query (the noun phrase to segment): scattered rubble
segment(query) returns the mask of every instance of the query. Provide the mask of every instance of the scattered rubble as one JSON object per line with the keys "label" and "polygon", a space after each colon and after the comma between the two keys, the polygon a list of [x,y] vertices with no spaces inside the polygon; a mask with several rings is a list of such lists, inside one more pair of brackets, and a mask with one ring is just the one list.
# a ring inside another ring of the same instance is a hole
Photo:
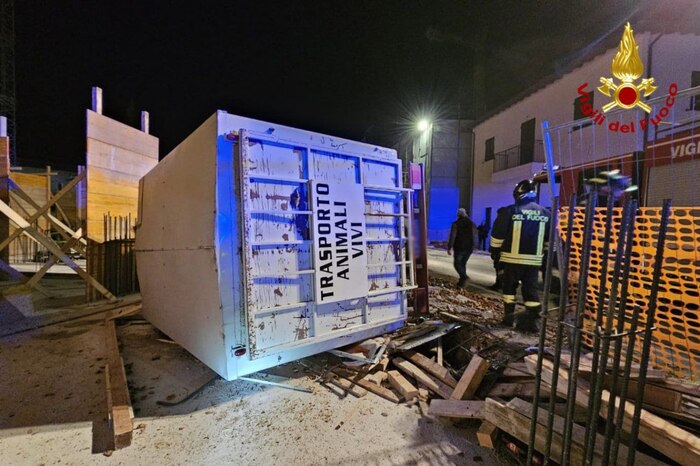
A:
{"label": "scattered rubble", "polygon": [[[549,408],[555,413],[550,455],[556,462],[563,449],[562,425],[567,412],[566,375],[570,361],[567,351],[563,352],[557,394],[551,392],[552,373],[551,362],[543,361],[542,384],[540,390],[536,390],[535,379],[537,356],[536,335],[518,339],[517,333],[498,326],[502,313],[500,299],[480,295],[434,280],[430,290],[431,314],[422,318],[414,316],[403,329],[385,338],[386,348],[380,363],[357,365],[355,361],[345,363],[340,359],[330,362],[326,370],[344,379],[348,388],[362,388],[395,403],[417,404],[426,418],[442,418],[448,420],[471,419],[482,421],[476,436],[480,446],[508,452],[517,461],[524,461],[528,448],[533,399],[537,396],[539,406],[533,464],[544,464],[544,432]],[[636,464],[663,464],[670,459],[681,464],[699,464],[700,454],[700,387],[667,377],[665,373],[649,368],[639,438],[643,443],[635,455]],[[583,354],[579,363],[579,386],[572,415],[574,423],[570,447],[572,464],[583,464],[585,426],[588,420],[588,378],[591,373],[591,356]],[[599,433],[595,444],[594,463],[602,460],[603,435]],[[620,443],[618,460],[627,461],[627,447]],[[554,328],[547,328],[546,346],[554,340]],[[633,398],[636,387],[633,379],[628,388],[628,396]],[[632,364],[632,380],[639,366]],[[544,349],[545,357],[551,358],[551,351]],[[629,430],[627,422],[622,429]]]}

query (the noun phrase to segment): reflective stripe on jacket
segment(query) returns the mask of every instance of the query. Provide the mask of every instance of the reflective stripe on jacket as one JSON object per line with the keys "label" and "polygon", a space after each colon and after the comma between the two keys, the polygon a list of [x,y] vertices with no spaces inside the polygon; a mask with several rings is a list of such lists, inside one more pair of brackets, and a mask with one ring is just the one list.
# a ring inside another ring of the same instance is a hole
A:
{"label": "reflective stripe on jacket", "polygon": [[500,252],[500,261],[506,263],[520,264],[524,265],[541,266],[544,252],[544,245],[548,235],[547,225],[550,218],[549,211],[535,202],[527,202],[509,206],[500,211],[493,228],[490,244],[491,250]]}

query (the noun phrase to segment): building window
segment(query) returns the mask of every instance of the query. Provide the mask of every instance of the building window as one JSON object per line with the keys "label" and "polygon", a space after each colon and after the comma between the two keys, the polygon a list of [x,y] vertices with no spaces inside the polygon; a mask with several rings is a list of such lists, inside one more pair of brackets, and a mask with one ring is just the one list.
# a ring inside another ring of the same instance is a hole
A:
{"label": "building window", "polygon": [[485,161],[493,160],[494,158],[494,151],[495,139],[496,138],[492,137],[485,141]]}
{"label": "building window", "polygon": [[[693,71],[691,74],[691,87],[695,87],[700,86],[700,71]],[[691,97],[691,101],[690,110],[694,110],[696,111],[700,110],[700,95],[696,95]]]}
{"label": "building window", "polygon": [[594,96],[593,91],[588,92],[586,96],[582,95],[575,99],[574,104],[574,110],[573,119],[577,120],[587,117],[583,113],[581,109],[583,104],[585,103],[589,104],[592,108],[594,104]]}

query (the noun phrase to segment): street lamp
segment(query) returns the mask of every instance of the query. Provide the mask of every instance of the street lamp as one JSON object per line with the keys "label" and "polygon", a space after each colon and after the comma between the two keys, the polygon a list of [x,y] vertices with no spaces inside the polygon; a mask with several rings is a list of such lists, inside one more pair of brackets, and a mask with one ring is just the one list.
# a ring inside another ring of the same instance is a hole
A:
{"label": "street lamp", "polygon": [[422,119],[418,122],[417,126],[418,130],[422,132],[426,131],[430,126],[430,122],[426,119]]}

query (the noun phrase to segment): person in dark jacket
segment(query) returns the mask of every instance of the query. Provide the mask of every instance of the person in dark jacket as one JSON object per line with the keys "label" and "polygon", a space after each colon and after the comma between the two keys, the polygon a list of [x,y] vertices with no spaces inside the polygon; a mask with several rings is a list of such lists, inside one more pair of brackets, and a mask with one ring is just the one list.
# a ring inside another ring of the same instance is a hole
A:
{"label": "person in dark jacket", "polygon": [[[493,260],[493,265],[495,272],[496,276],[496,280],[494,284],[490,288],[491,290],[496,291],[502,291],[503,275],[503,265],[497,261]],[[502,214],[502,212],[508,207],[500,207],[497,211],[497,217]],[[489,245],[489,250],[492,254],[492,258],[494,257],[493,253],[493,249]]]}
{"label": "person in dark jacket", "polygon": [[[538,282],[538,272],[542,264],[544,247],[548,234],[549,211],[535,202],[535,185],[529,180],[524,180],[516,185],[513,194],[516,203],[500,211],[494,225],[490,243],[492,258],[495,264],[503,266],[503,292],[504,314],[503,324],[510,326],[515,321],[516,329],[525,332],[535,332],[537,328],[537,320],[541,311],[541,305],[537,286]],[[519,283],[522,283],[522,293],[526,311],[515,316],[516,294]]]}
{"label": "person in dark jacket", "polygon": [[476,226],[469,218],[464,208],[459,208],[457,214],[457,220],[452,223],[448,245],[448,255],[452,255],[454,250],[454,260],[453,265],[459,276],[459,280],[456,286],[463,287],[468,277],[466,271],[466,265],[475,245],[475,238]]}
{"label": "person in dark jacket", "polygon": [[477,228],[479,244],[479,249],[483,251],[487,250],[486,249],[486,240],[488,236],[489,230],[489,226],[487,226],[485,222],[482,222]]}

